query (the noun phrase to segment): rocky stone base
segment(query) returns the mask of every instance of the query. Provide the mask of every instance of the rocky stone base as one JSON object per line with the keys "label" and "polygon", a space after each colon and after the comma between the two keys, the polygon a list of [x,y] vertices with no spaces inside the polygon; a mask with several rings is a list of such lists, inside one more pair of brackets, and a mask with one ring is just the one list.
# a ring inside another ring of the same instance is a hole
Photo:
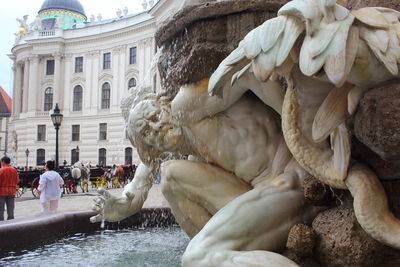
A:
{"label": "rocky stone base", "polygon": [[222,60],[234,49],[247,33],[269,19],[276,16],[276,11],[287,1],[283,0],[277,1],[255,0],[239,0],[233,1],[195,1],[198,4],[188,5],[176,14],[157,31],[156,38],[157,44],[162,50],[159,60],[158,67],[160,74],[163,93],[172,96],[176,94],[180,86],[189,83],[197,82],[206,77],[210,77]]}

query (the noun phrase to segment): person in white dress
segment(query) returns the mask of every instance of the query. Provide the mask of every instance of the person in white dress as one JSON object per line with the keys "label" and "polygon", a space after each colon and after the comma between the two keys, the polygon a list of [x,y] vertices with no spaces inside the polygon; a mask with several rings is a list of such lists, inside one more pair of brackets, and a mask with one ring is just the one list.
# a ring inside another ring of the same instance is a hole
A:
{"label": "person in white dress", "polygon": [[47,161],[45,166],[46,172],[41,175],[40,177],[38,190],[40,195],[40,200],[43,214],[57,213],[58,203],[61,195],[61,191],[60,187],[64,184],[62,177],[54,170],[55,166],[55,161]]}

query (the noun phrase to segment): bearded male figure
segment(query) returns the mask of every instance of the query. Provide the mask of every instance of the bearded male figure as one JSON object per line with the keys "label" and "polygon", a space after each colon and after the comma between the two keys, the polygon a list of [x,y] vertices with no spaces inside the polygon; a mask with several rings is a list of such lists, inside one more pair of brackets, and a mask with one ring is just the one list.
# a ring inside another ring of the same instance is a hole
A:
{"label": "bearded male figure", "polygon": [[[193,86],[183,87],[172,102],[166,98],[151,96],[139,102],[126,115],[128,126],[128,134],[132,143],[137,149],[142,162],[139,166],[132,182],[125,187],[121,197],[113,197],[105,190],[100,190],[101,195],[92,209],[100,213],[91,220],[117,221],[129,216],[140,210],[152,184],[152,178],[158,171],[159,162],[168,157],[167,152],[177,155],[189,156],[189,160],[168,160],[161,165],[162,191],[169,203],[175,217],[182,228],[192,239],[183,257],[183,266],[232,266],[268,263],[277,266],[297,266],[293,262],[278,254],[268,251],[276,251],[284,248],[290,228],[297,223],[307,223],[315,217],[317,210],[305,202],[300,186],[301,181],[307,174],[292,157],[285,144],[280,126],[280,119],[277,113],[265,105],[252,95],[245,95],[225,111],[208,118],[206,114],[190,116],[191,110],[187,103],[207,104],[221,99],[207,95],[207,80]],[[185,112],[186,118],[191,118],[182,126],[171,114],[171,109],[176,113]],[[203,93],[199,93],[198,88],[204,88]],[[129,103],[135,102],[132,95]],[[192,111],[196,109],[194,104]]]}

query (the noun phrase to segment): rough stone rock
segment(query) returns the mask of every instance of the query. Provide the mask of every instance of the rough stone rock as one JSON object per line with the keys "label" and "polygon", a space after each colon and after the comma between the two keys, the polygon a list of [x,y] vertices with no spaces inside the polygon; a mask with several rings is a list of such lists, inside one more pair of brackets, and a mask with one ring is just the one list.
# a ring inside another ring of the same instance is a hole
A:
{"label": "rough stone rock", "polygon": [[354,131],[357,138],[360,141],[376,153],[381,156],[381,158],[387,161],[400,164],[400,83],[393,83],[369,90],[361,100],[355,117],[354,126]]}
{"label": "rough stone rock", "polygon": [[299,257],[309,256],[312,255],[316,239],[316,235],[311,227],[303,224],[295,224],[291,229],[289,233],[287,243],[286,245],[289,250],[292,251]]}
{"label": "rough stone rock", "polygon": [[329,186],[324,184],[315,178],[311,176],[309,176],[302,181],[302,185],[304,193],[305,198],[309,201],[314,205],[316,206],[320,206],[329,205],[334,199],[334,191]]}
{"label": "rough stone rock", "polygon": [[352,158],[356,160],[364,163],[370,167],[376,174],[381,180],[392,180],[400,178],[400,164],[387,161],[383,160],[380,156],[371,150],[365,145],[356,139],[358,138],[352,138]]}
{"label": "rough stone rock", "polygon": [[352,208],[347,205],[343,205],[322,212],[315,218],[312,225],[314,230],[318,236],[315,248],[314,247],[315,256],[322,266],[330,267],[335,266],[393,266],[400,261],[400,254],[397,250],[387,247],[371,238],[361,227],[357,221]]}
{"label": "rough stone rock", "polygon": [[166,22],[157,30],[156,37],[157,45],[163,49],[159,60],[158,67],[160,74],[163,93],[171,96],[175,95],[181,85],[189,83],[193,83],[210,76],[215,70],[221,61],[233,50],[249,31],[276,15],[276,11],[288,1],[283,0],[277,1],[255,0],[241,0],[237,1],[229,0],[223,0],[209,1],[205,3],[197,1],[189,1],[185,7]]}

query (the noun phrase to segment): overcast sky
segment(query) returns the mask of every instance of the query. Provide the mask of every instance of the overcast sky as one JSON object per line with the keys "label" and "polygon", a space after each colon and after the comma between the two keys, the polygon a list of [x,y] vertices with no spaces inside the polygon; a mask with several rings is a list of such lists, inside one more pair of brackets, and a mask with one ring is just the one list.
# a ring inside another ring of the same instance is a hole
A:
{"label": "overcast sky", "polygon": [[[0,86],[8,92],[11,97],[12,95],[13,78],[12,75],[12,62],[7,55],[11,53],[11,49],[14,43],[15,39],[14,33],[18,31],[19,24],[16,20],[16,18],[22,18],[25,14],[29,14],[28,24],[34,20],[41,6],[45,0],[1,0],[0,19]],[[135,13],[143,10],[141,4],[143,0],[113,0],[109,1],[105,0],[80,0],[80,1],[88,18],[92,15],[98,16],[96,15],[101,12],[103,20],[116,17],[116,11],[119,7],[122,11],[125,6],[128,7],[129,13]]]}

